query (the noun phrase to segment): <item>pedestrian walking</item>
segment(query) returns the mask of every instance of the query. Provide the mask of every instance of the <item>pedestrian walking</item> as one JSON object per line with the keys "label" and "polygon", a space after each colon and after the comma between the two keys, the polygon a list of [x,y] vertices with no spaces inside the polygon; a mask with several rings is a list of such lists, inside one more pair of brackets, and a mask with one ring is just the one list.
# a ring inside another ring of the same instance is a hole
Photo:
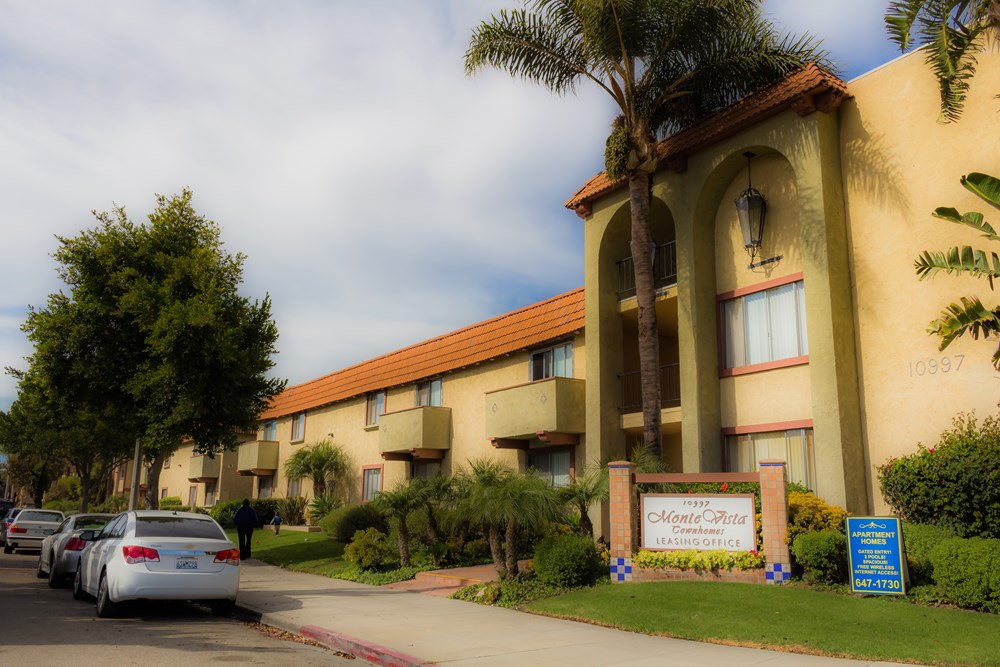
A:
{"label": "pedestrian walking", "polygon": [[271,519],[270,524],[273,528],[274,534],[277,535],[279,534],[281,525],[282,523],[282,519],[279,514],[276,513]]}
{"label": "pedestrian walking", "polygon": [[244,499],[241,506],[236,512],[234,516],[234,523],[236,527],[238,535],[240,555],[240,560],[246,560],[251,558],[251,540],[253,531],[258,523],[258,518],[256,512],[250,505],[249,499]]}

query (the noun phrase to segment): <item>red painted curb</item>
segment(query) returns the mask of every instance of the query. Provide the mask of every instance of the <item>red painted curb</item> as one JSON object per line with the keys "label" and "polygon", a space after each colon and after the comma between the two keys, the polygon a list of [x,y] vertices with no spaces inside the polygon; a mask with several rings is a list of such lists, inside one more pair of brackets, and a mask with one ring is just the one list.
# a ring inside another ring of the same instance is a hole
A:
{"label": "red painted curb", "polygon": [[319,626],[308,625],[300,628],[300,634],[330,647],[348,652],[371,662],[388,667],[421,667],[435,664],[398,651],[348,636]]}

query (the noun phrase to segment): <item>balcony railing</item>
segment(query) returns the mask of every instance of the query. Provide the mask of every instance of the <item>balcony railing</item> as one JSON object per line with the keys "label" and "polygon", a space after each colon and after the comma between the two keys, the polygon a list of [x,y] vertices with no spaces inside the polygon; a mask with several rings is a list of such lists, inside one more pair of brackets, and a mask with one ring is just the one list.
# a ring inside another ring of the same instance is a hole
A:
{"label": "balcony railing", "polygon": [[[676,241],[671,241],[654,247],[652,261],[654,287],[658,288],[676,284],[677,280]],[[617,262],[618,282],[618,293],[619,299],[635,296],[635,279],[633,258],[630,257]]]}
{"label": "balcony railing", "polygon": [[[660,401],[661,407],[675,407],[680,405],[680,383],[679,364],[675,363],[660,366]],[[619,376],[621,393],[619,406],[621,412],[631,412],[642,411],[640,372],[631,372]]]}

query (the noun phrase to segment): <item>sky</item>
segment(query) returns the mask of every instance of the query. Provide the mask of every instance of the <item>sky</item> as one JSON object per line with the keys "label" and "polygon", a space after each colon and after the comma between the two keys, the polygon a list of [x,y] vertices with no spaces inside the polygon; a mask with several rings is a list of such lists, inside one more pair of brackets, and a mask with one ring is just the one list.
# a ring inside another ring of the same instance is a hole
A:
{"label": "sky", "polygon": [[[603,146],[614,111],[602,92],[582,85],[575,95],[560,96],[497,71],[466,77],[462,61],[472,29],[500,8],[520,5],[514,0],[215,0],[0,0],[0,366],[24,369],[32,348],[20,329],[30,306],[44,306],[48,295],[62,289],[52,257],[59,236],[72,237],[97,225],[92,213],[123,205],[133,221],[144,221],[155,205],[155,197],[192,189],[196,211],[219,224],[227,251],[245,253],[243,295],[258,299],[269,295],[280,336],[273,374],[293,385],[576,288],[583,284],[583,222],[562,205],[584,181],[603,169]],[[765,0],[765,12],[783,30],[820,37],[847,81],[900,55],[885,36],[882,19],[888,0]],[[14,379],[0,374],[0,409],[7,409],[17,393]]]}

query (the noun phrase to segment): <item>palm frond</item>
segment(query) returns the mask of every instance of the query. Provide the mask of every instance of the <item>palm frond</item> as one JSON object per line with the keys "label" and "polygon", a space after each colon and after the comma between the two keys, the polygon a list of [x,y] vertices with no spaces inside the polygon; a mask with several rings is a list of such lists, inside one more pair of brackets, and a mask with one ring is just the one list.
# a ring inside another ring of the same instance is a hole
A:
{"label": "palm frond", "polygon": [[[991,310],[983,305],[977,297],[962,297],[959,304],[953,303],[947,306],[938,318],[929,323],[927,332],[941,338],[939,349],[943,350],[957,338],[969,332],[974,339],[1000,333],[1000,307]],[[995,353],[994,358],[994,366],[1000,357]]]}
{"label": "palm frond", "polygon": [[986,174],[975,172],[962,177],[961,182],[964,187],[975,194],[994,207],[1000,209],[1000,179],[994,177]]}
{"label": "palm frond", "polygon": [[956,275],[965,273],[977,278],[984,277],[989,281],[992,290],[994,279],[1000,277],[1000,257],[994,252],[989,253],[967,246],[960,247],[956,246],[945,252],[925,251],[915,260],[915,268],[919,279],[924,280],[940,272]]}
{"label": "palm frond", "polygon": [[926,0],[903,0],[889,3],[884,19],[890,40],[896,42],[904,52],[909,50],[914,23]]}

